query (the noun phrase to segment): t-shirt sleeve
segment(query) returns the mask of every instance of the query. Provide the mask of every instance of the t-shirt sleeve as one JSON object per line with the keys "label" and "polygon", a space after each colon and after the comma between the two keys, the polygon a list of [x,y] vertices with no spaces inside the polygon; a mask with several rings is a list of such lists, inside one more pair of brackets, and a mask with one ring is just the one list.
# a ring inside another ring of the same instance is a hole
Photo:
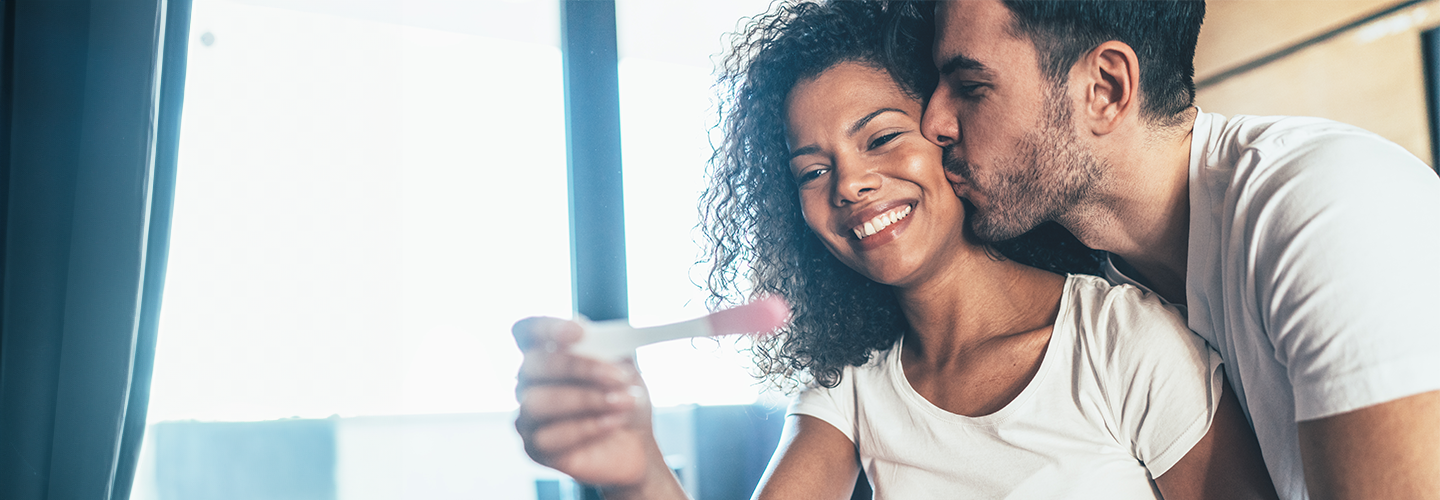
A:
{"label": "t-shirt sleeve", "polygon": [[1241,157],[1241,161],[1275,162],[1239,194],[1250,207],[1243,222],[1248,244],[1241,251],[1250,252],[1255,301],[1253,306],[1293,387],[1297,421],[1324,417],[1440,388],[1440,325],[1433,314],[1440,305],[1440,181],[1431,169],[1399,147],[1359,131],[1324,135],[1269,151],[1284,150],[1283,157],[1260,158],[1260,152]]}
{"label": "t-shirt sleeve", "polygon": [[1105,395],[1116,423],[1117,439],[1130,446],[1133,455],[1144,464],[1153,477],[1160,477],[1188,453],[1208,431],[1220,399],[1223,385],[1220,356],[1208,347],[1204,340],[1190,331],[1177,311],[1156,296],[1128,286],[1111,289],[1097,327],[1102,348],[1103,380]]}
{"label": "t-shirt sleeve", "polygon": [[852,443],[856,442],[855,427],[856,406],[854,384],[855,375],[853,368],[847,368],[844,373],[840,382],[835,388],[829,388],[811,384],[802,389],[792,400],[787,410],[787,415],[808,415],[824,421],[842,432]]}

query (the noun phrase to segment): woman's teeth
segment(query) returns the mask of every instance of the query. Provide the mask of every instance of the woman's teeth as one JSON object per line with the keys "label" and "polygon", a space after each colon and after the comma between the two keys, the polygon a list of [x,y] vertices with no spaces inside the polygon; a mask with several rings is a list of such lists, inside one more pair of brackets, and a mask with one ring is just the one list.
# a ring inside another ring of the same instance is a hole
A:
{"label": "woman's teeth", "polygon": [[892,224],[904,218],[910,213],[912,209],[910,205],[905,205],[882,214],[852,229],[858,239],[863,239],[880,231]]}

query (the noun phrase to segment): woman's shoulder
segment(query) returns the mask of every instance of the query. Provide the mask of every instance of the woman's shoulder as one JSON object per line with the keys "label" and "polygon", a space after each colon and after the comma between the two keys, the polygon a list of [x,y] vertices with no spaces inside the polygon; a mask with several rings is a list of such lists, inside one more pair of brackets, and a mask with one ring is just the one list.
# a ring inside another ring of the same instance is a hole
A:
{"label": "woman's shoulder", "polygon": [[1063,299],[1062,309],[1074,309],[1081,320],[1107,321],[1119,318],[1144,320],[1153,317],[1171,322],[1177,321],[1183,324],[1184,317],[1178,308],[1166,302],[1156,294],[1129,284],[1114,284],[1099,276],[1080,274],[1072,274],[1067,277],[1066,285],[1067,289]]}
{"label": "woman's shoulder", "polygon": [[898,341],[893,348],[874,352],[869,362],[859,366],[846,366],[835,386],[827,387],[812,379],[802,383],[800,388],[794,395],[787,414],[805,414],[824,420],[842,431],[854,442],[855,436],[854,420],[861,409],[862,394],[867,404],[890,405],[904,405],[899,389],[895,387],[893,370],[898,370],[898,358],[890,355],[899,351]]}
{"label": "woman's shoulder", "polygon": [[1139,361],[1135,358],[1165,358],[1176,352],[1192,352],[1206,349],[1204,341],[1188,329],[1185,319],[1179,309],[1163,300],[1157,295],[1128,284],[1113,284],[1100,277],[1087,275],[1070,275],[1067,280],[1066,303],[1061,306],[1062,318],[1057,320],[1057,326],[1062,321],[1076,329],[1077,345],[1110,362],[1121,361]]}
{"label": "woman's shoulder", "polygon": [[1071,321],[1077,329],[1076,362],[1088,365],[1090,369],[1075,371],[1091,377],[1114,430],[1114,437],[1147,466],[1154,476],[1159,476],[1178,460],[1203,436],[1219,400],[1221,375],[1221,359],[1200,337],[1189,330],[1179,310],[1154,294],[1131,285],[1113,285],[1101,278],[1072,276],[1070,280],[1071,306],[1076,312]]}
{"label": "woman's shoulder", "polygon": [[871,351],[869,360],[860,365],[845,366],[842,370],[837,385],[830,387],[825,387],[811,378],[800,382],[800,392],[812,392],[816,391],[829,392],[838,390],[851,391],[856,390],[856,386],[865,386],[880,383],[887,383],[891,372],[896,369],[899,362],[898,355],[902,343],[898,340],[889,349]]}

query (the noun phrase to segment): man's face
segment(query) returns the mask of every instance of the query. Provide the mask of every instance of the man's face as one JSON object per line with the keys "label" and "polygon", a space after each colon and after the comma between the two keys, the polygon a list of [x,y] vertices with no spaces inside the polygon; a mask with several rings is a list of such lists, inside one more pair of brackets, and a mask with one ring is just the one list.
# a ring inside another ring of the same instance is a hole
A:
{"label": "man's face", "polygon": [[1022,34],[1011,32],[1011,12],[997,0],[941,2],[937,14],[937,33],[934,57],[942,78],[924,114],[923,131],[927,138],[945,148],[944,163],[957,195],[968,198],[977,208],[971,219],[974,232],[983,240],[996,241],[1015,237],[1045,221],[1059,218],[1086,196],[1098,174],[1099,164],[1079,140],[1071,115],[1073,103],[1065,85],[1052,83],[1040,70],[1035,45]]}

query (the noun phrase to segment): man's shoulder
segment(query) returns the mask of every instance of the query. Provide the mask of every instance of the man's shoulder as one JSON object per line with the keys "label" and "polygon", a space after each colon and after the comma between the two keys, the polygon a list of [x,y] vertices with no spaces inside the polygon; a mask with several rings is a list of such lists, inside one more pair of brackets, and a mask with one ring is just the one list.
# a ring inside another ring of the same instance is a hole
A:
{"label": "man's shoulder", "polygon": [[1265,165],[1284,166],[1298,162],[1333,163],[1339,160],[1353,159],[1356,155],[1392,157],[1396,159],[1420,161],[1401,147],[1374,133],[1355,126],[1323,118],[1296,116],[1267,116],[1239,115],[1227,118],[1214,115],[1224,123],[1212,133],[1206,148],[1207,163],[1248,161]]}
{"label": "man's shoulder", "polygon": [[1324,204],[1327,193],[1337,196],[1354,196],[1361,191],[1384,197],[1395,193],[1391,188],[1401,183],[1435,184],[1434,173],[1426,164],[1398,145],[1364,129],[1326,119],[1307,117],[1241,115],[1226,119],[1213,128],[1193,180],[1213,190],[1217,199],[1248,200],[1253,203],[1286,199]]}

